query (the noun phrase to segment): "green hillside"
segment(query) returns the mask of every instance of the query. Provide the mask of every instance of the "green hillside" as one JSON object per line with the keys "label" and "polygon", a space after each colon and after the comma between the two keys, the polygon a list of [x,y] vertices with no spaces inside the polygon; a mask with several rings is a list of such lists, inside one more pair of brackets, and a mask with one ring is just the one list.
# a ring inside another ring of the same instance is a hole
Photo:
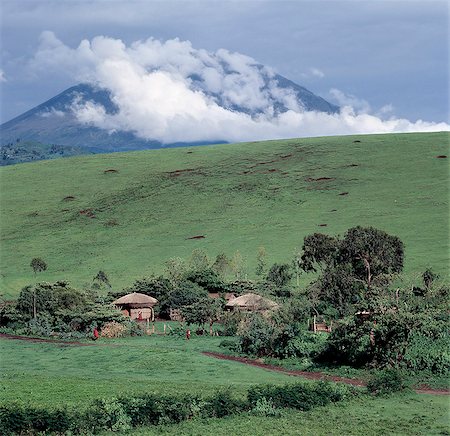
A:
{"label": "green hillside", "polygon": [[[212,258],[221,251],[231,256],[238,249],[246,260],[249,278],[254,276],[257,248],[262,245],[266,248],[269,262],[289,261],[305,235],[315,232],[338,234],[355,225],[374,226],[399,236],[405,242],[406,258],[405,272],[409,275],[417,274],[429,266],[442,275],[446,275],[449,261],[448,178],[448,159],[436,157],[449,154],[449,133],[426,134],[398,134],[297,139],[86,156],[1,167],[1,255],[2,293],[7,298],[16,297],[22,286],[36,280],[29,265],[32,257],[42,257],[49,265],[48,271],[39,275],[40,280],[67,279],[77,286],[89,282],[99,269],[106,270],[115,289],[127,285],[140,276],[161,272],[165,260],[173,256],[188,257],[194,248],[204,248]],[[195,236],[205,236],[200,239],[188,239]]]}

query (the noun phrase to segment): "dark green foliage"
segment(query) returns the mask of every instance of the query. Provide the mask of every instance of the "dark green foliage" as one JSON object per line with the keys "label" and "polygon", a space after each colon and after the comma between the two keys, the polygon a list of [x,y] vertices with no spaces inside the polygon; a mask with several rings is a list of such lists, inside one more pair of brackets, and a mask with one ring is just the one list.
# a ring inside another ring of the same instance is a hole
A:
{"label": "dark green foliage", "polygon": [[398,237],[389,235],[385,232],[371,227],[366,228],[358,226],[348,230],[342,239],[335,238],[317,233],[306,237],[304,241],[300,265],[305,272],[321,270],[321,274],[316,283],[314,299],[332,306],[340,317],[354,313],[354,305],[364,300],[368,300],[381,289],[386,288],[394,276],[402,271],[404,258],[403,244]]}
{"label": "dark green foliage", "polygon": [[33,258],[31,261],[30,265],[34,272],[35,273],[44,271],[47,269],[47,265],[45,261],[43,259],[39,258]]}
{"label": "dark green foliage", "polygon": [[291,266],[288,264],[280,264],[274,263],[270,269],[267,275],[266,280],[274,285],[279,288],[285,287],[291,280],[293,275],[291,271]]}
{"label": "dark green foliage", "polygon": [[34,285],[30,285],[22,289],[17,302],[17,309],[21,314],[29,319],[33,317],[33,309],[35,304],[37,314],[44,312],[52,316],[59,310],[72,310],[85,304],[87,299],[84,293],[73,288],[65,281],[59,281],[54,283],[48,283],[44,282]]}
{"label": "dark green foliage", "polygon": [[325,349],[327,336],[325,334],[317,334],[305,330],[303,325],[295,323],[297,324],[285,325],[280,331],[274,339],[272,349],[272,356],[279,358],[285,358],[292,357],[312,359],[319,355]]}
{"label": "dark green foliage", "polygon": [[107,275],[104,271],[101,270],[94,276],[93,281],[93,286],[95,289],[99,289],[106,285],[107,288],[111,288],[111,285],[109,279]]}
{"label": "dark green foliage", "polygon": [[248,392],[248,402],[254,407],[260,399],[264,398],[270,400],[276,408],[291,408],[305,411],[310,410],[314,407],[327,405],[332,402],[337,402],[342,400],[353,392],[351,388],[341,384],[333,384],[328,382],[306,383],[308,382],[277,386],[269,385],[250,388]]}
{"label": "dark green foliage", "polygon": [[300,266],[305,272],[316,271],[318,267],[321,268],[334,262],[334,260],[338,251],[339,243],[338,239],[330,236],[318,233],[315,233],[304,238],[303,248],[302,246],[303,254],[300,259]]}
{"label": "dark green foliage", "polygon": [[348,230],[340,244],[339,251],[339,258],[340,262],[349,263],[352,267],[356,277],[366,282],[369,289],[373,280],[382,275],[388,275],[401,272],[403,268],[404,254],[403,242],[397,237],[389,235],[385,232],[371,227],[365,228],[358,226]]}
{"label": "dark green foliage", "polygon": [[97,433],[105,430],[108,431],[118,431],[123,432],[131,429],[131,417],[127,413],[121,402],[115,398],[109,399],[101,399],[94,401],[87,411],[85,418],[88,429],[94,433]]}
{"label": "dark green foliage", "polygon": [[204,325],[208,322],[211,329],[213,324],[220,319],[221,315],[223,311],[223,301],[219,300],[213,299],[206,297],[196,303],[182,308],[182,314],[185,320],[188,325],[193,324],[199,324],[204,331]]}
{"label": "dark green foliage", "polygon": [[231,312],[224,312],[222,316],[223,336],[235,336],[237,333],[239,324],[242,319],[242,313],[235,311]]}
{"label": "dark green foliage", "polygon": [[344,319],[337,323],[329,338],[327,347],[321,357],[330,362],[355,366],[369,365],[378,367],[386,366],[404,368],[415,371],[426,370],[436,374],[444,374],[450,372],[450,357],[446,350],[450,349],[450,335],[448,331],[449,316],[446,310],[448,291],[445,287],[434,290],[430,290],[427,298],[415,295],[413,290],[399,290],[396,294],[383,298],[375,299],[372,311],[368,316],[355,315]]}
{"label": "dark green foliage", "polygon": [[245,321],[245,325],[241,326],[240,339],[240,350],[244,353],[257,356],[259,357],[271,355],[273,347],[273,342],[277,333],[274,324],[259,314],[253,314]]}
{"label": "dark green foliage", "polygon": [[178,309],[182,308],[183,306],[187,306],[192,305],[208,297],[208,294],[206,290],[197,284],[190,281],[183,281],[175,288],[171,291],[168,297],[167,304],[169,308]]}
{"label": "dark green foliage", "polygon": [[218,273],[211,268],[207,268],[207,269],[191,271],[185,276],[185,279],[197,284],[206,290],[211,293],[221,293],[226,291],[226,286],[220,278]]}
{"label": "dark green foliage", "polygon": [[73,425],[74,417],[64,409],[54,410],[37,409],[33,407],[28,407],[17,404],[0,406],[0,427],[2,435],[8,435],[28,433],[35,434],[39,432],[48,433],[56,433],[60,434],[69,431]]}
{"label": "dark green foliage", "polygon": [[227,273],[230,271],[231,267],[231,261],[227,256],[225,253],[221,253],[217,255],[215,260],[212,265],[211,268],[221,279],[224,279]]}
{"label": "dark green foliage", "polygon": [[435,274],[432,270],[431,268],[427,268],[422,275],[423,282],[426,289],[429,289],[433,284],[439,277],[439,275]]}
{"label": "dark green foliage", "polygon": [[384,395],[402,391],[406,389],[407,387],[399,370],[395,369],[387,369],[385,370],[377,371],[371,378],[368,382],[367,387],[368,391],[376,395]]}
{"label": "dark green foliage", "polygon": [[246,406],[246,403],[233,397],[230,390],[228,389],[219,391],[209,399],[206,407],[207,411],[207,416],[219,418],[238,413],[245,410]]}

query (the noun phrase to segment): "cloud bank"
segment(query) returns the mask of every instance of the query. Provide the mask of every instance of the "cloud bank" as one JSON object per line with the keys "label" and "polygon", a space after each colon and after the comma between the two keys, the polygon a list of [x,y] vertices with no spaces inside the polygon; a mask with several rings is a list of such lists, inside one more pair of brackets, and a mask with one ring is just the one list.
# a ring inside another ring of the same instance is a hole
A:
{"label": "cloud bank", "polygon": [[381,119],[388,111],[381,111],[378,116],[370,113],[370,106],[365,102],[335,89],[329,92],[342,104],[340,113],[330,114],[305,110],[292,89],[280,86],[275,79],[275,72],[247,56],[221,49],[213,53],[193,48],[190,42],[175,39],[162,42],[152,38],[127,45],[120,40],[101,36],[81,41],[77,48],[71,48],[58,39],[52,32],[43,32],[39,48],[31,62],[34,71],[50,71],[70,72],[74,79],[108,90],[118,110],[112,113],[96,102],[74,101],[71,110],[80,123],[91,125],[110,131],[129,131],[144,139],[158,140],[164,143],[224,140],[233,142],[237,141],[344,134],[433,131],[450,130],[449,124],[393,118]]}

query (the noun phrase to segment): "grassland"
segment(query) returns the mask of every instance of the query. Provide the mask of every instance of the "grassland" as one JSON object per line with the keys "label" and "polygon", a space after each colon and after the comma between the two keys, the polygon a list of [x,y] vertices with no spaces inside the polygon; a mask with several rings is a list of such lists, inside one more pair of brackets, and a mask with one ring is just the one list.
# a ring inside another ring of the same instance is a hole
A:
{"label": "grassland", "polygon": [[[95,398],[151,392],[164,394],[191,393],[208,395],[218,388],[231,386],[235,396],[243,396],[250,385],[265,383],[283,384],[298,381],[296,378],[233,362],[216,360],[202,355],[201,350],[217,351],[220,338],[194,337],[188,342],[178,337],[152,336],[148,337],[108,340],[102,339],[93,346],[81,347],[47,343],[33,343],[0,339],[1,375],[0,404],[18,400],[26,404],[55,407],[65,405],[84,409]],[[419,435],[448,434],[448,396],[420,395],[411,393],[387,398],[371,398],[367,396],[306,412],[286,411],[281,418],[254,417],[246,414],[229,418],[192,421],[165,427],[138,429],[131,434],[168,434],[197,435],[201,434],[234,435],[274,435],[278,434],[351,435],[365,434],[370,435],[398,434],[409,435]]]}
{"label": "grassland", "polygon": [[[447,276],[449,263],[448,192],[449,170],[448,159],[436,157],[449,154],[449,133],[429,133],[334,137],[286,140],[77,157],[53,161],[45,161],[1,168],[1,293],[7,298],[15,298],[23,285],[36,281],[29,266],[32,257],[42,257],[48,264],[48,270],[38,276],[42,280],[68,279],[75,287],[88,283],[99,269],[107,272],[114,288],[126,286],[140,276],[162,272],[164,260],[176,256],[187,258],[194,248],[204,248],[212,258],[221,251],[231,256],[238,249],[245,258],[249,277],[254,276],[257,248],[262,245],[267,249],[269,263],[290,260],[294,250],[301,245],[304,236],[318,231],[330,234],[341,234],[354,225],[374,226],[399,236],[405,243],[406,256],[405,273],[411,277],[430,266],[441,275]],[[204,239],[187,239],[202,235]]]}

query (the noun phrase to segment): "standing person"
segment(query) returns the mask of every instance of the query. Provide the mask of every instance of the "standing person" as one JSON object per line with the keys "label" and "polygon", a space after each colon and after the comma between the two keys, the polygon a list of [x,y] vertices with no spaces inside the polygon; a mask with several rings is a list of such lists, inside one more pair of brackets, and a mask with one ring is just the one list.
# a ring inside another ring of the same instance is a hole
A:
{"label": "standing person", "polygon": [[190,340],[191,333],[189,327],[186,332],[186,340]]}
{"label": "standing person", "polygon": [[94,327],[93,334],[93,340],[96,341],[99,337],[99,333],[97,327]]}

